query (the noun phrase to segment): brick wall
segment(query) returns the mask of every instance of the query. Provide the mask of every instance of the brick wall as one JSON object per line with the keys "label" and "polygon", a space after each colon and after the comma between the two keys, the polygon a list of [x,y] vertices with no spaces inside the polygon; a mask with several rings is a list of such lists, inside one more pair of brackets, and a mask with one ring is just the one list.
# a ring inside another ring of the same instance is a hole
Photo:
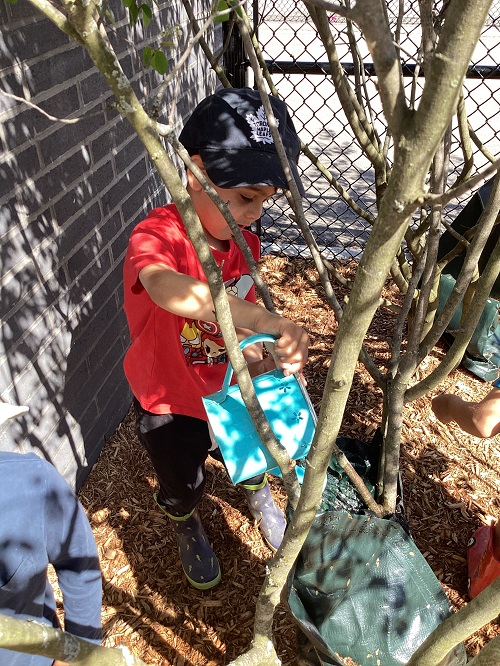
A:
{"label": "brick wall", "polygon": [[[122,307],[121,266],[130,231],[150,207],[167,202],[168,197],[132,128],[111,109],[112,96],[86,52],[24,1],[11,5],[0,2],[0,89],[28,101],[57,119],[78,119],[72,124],[48,118],[28,103],[0,94],[0,250],[1,272],[0,395],[4,401],[30,406],[29,414],[0,431],[0,449],[35,452],[51,461],[73,486],[79,487],[104,444],[126,414],[132,400],[121,365],[129,339]],[[151,100],[161,82],[157,74],[142,71],[139,59],[129,43],[130,31],[120,2],[112,5],[116,22],[111,40],[137,93]],[[216,85],[201,52],[195,51],[183,73],[179,89],[183,92],[175,107],[176,122]],[[160,4],[160,16],[164,26],[180,24],[186,35],[186,17],[180,2]],[[147,44],[157,45],[160,28],[155,20],[143,36],[139,29],[139,51]],[[170,112],[173,91],[167,90],[165,112]]]}

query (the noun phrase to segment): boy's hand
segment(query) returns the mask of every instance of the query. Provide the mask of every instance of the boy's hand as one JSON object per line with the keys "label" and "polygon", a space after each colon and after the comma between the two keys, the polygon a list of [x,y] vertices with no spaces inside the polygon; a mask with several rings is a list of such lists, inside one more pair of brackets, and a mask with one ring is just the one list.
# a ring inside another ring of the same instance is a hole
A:
{"label": "boy's hand", "polygon": [[308,354],[309,337],[306,331],[289,320],[285,318],[280,318],[278,325],[277,335],[279,336],[276,341],[274,351],[278,367],[282,368],[285,375],[288,376],[297,372],[301,372],[307,362]]}

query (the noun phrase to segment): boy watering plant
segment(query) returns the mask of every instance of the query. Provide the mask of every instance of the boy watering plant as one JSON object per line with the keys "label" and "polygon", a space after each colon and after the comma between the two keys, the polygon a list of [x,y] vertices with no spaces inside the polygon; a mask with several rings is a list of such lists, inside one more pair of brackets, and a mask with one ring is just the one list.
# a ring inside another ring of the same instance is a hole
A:
{"label": "boy watering plant", "polygon": [[[132,342],[124,362],[125,373],[133,391],[138,436],[150,456],[159,481],[158,504],[171,521],[175,531],[183,570],[190,584],[201,590],[213,588],[221,579],[219,563],[208,540],[196,509],[205,486],[205,462],[209,452],[219,458],[211,440],[201,397],[220,390],[227,366],[228,358],[205,275],[175,204],[153,210],[132,232],[124,265],[124,300]],[[187,122],[179,138],[194,162],[208,178],[223,201],[227,203],[255,258],[260,258],[259,239],[248,229],[261,215],[263,204],[281,188],[288,187],[258,91],[244,88],[222,90],[202,101]],[[225,219],[190,170],[187,170],[187,189],[223,278],[234,324],[241,338],[257,332],[276,336],[275,353],[278,366],[288,375],[301,371],[307,360],[308,334],[288,319],[269,312],[255,302],[255,290],[249,269]],[[271,549],[278,550],[287,524],[283,514],[273,501],[266,476],[260,475],[241,484],[249,507]],[[300,192],[304,194],[296,166],[299,154],[299,141],[284,101],[269,97],[292,173]],[[262,358],[261,349],[244,351],[253,377],[274,367],[273,357]]]}

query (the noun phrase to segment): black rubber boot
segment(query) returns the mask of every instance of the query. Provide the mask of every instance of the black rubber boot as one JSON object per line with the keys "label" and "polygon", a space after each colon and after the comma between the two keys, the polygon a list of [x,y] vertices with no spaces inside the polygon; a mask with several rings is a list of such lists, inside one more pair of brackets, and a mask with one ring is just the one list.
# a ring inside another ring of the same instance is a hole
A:
{"label": "black rubber boot", "polygon": [[251,486],[253,485],[238,484],[243,488],[251,514],[258,523],[265,540],[271,549],[276,552],[281,544],[286,527],[286,521],[285,516],[273,500],[267,478],[266,474],[263,481],[259,485]]}
{"label": "black rubber boot", "polygon": [[158,505],[171,521],[175,531],[182,568],[189,583],[198,590],[206,590],[214,587],[221,581],[221,573],[219,563],[212,549],[196,510],[182,517],[173,516],[159,503],[156,494],[155,499]]}

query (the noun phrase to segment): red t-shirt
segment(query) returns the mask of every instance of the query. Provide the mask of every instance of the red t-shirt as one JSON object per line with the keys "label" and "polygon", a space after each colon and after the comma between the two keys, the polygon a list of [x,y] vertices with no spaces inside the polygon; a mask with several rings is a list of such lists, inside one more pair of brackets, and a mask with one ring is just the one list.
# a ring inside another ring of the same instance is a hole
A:
{"label": "red t-shirt", "polygon": [[[187,415],[207,420],[201,397],[221,389],[228,359],[218,323],[182,318],[159,307],[151,299],[138,278],[140,271],[149,264],[162,263],[179,272],[206,282],[206,278],[176,207],[172,205],[151,210],[146,219],[137,225],[132,233],[124,263],[124,306],[131,338],[131,345],[125,356],[124,369],[133,393],[144,409],[157,414],[171,413]],[[222,276],[227,291],[255,303],[255,288],[243,254],[232,238],[228,252],[212,251],[217,264],[222,267]],[[260,245],[258,238],[252,232],[244,231],[244,235],[255,259],[259,259]]]}

